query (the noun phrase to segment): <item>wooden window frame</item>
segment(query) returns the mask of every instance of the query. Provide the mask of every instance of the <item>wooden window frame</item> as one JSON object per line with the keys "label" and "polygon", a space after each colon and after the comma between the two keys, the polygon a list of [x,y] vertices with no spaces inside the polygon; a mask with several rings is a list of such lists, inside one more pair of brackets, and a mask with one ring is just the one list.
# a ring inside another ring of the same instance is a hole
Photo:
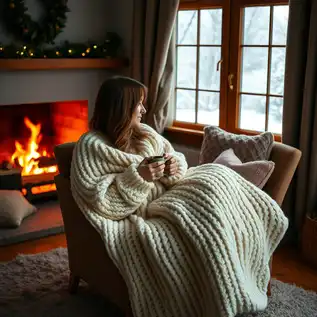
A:
{"label": "wooden window frame", "polygon": [[[216,45],[221,47],[221,59],[222,59],[220,71],[219,107],[220,111],[219,126],[223,126],[226,124],[227,110],[227,82],[228,64],[229,56],[229,35],[230,5],[230,0],[200,0],[196,1],[180,1],[179,10],[192,10],[215,9],[222,9],[222,41],[221,45]],[[195,105],[196,109],[195,118],[197,119],[198,96],[197,92],[206,90],[198,88],[199,66],[199,59],[200,47],[211,47],[214,45],[202,45],[199,43],[200,39],[198,36],[196,45],[191,45],[197,48],[196,80],[196,85],[195,89],[186,89],[188,90],[196,90],[196,100]],[[205,125],[197,123],[190,123],[173,120],[173,127],[199,131],[202,131]],[[198,17],[198,29],[200,26],[200,20]],[[176,106],[174,112],[174,119],[176,116]],[[184,88],[175,86],[175,93],[178,88]],[[184,46],[182,45],[176,45],[177,46]],[[211,92],[213,90],[207,90]],[[191,46],[189,45],[183,45],[186,46]]]}
{"label": "wooden window frame", "polygon": [[[258,135],[262,131],[254,131],[242,129],[238,127],[239,117],[239,104],[240,90],[238,94],[237,88],[240,87],[241,50],[243,19],[243,8],[251,6],[263,6],[286,5],[290,4],[288,0],[227,0],[223,1],[219,0],[206,0],[188,1],[180,0],[179,10],[188,10],[213,9],[222,8],[223,12],[222,23],[222,42],[221,46],[222,50],[221,58],[222,56],[220,83],[220,97],[219,108],[220,112],[219,123],[219,127],[234,133],[250,135]],[[168,133],[174,132],[179,133],[183,132],[187,134],[191,132],[197,136],[203,134],[204,124],[182,122],[174,120],[172,126],[167,129]],[[228,77],[230,73],[234,75],[233,83],[234,87],[231,91],[228,86]],[[279,47],[279,45],[272,45],[271,39],[272,35],[272,24],[270,20],[269,38],[270,37],[269,47]],[[270,75],[270,64],[271,56],[268,56],[268,79]],[[274,133],[275,141],[281,141],[282,136]],[[197,91],[199,90],[196,83],[196,99],[196,119],[197,117]],[[268,101],[266,107],[266,128],[268,119]],[[196,81],[199,74],[199,62],[197,61],[196,70],[197,68]],[[194,46],[200,47],[199,38],[197,38],[197,45]],[[275,97],[273,94],[264,94],[268,100],[267,95]],[[199,55],[199,49],[197,49],[197,58]],[[269,85],[266,92],[269,93]],[[271,48],[268,53],[271,55]],[[263,47],[268,47],[268,45],[263,45]],[[273,19],[272,13],[270,18]],[[267,85],[271,84],[268,81]]]}
{"label": "wooden window frame", "polygon": [[[242,45],[243,11],[245,7],[264,6],[271,6],[270,11],[269,40],[269,45],[262,45],[269,48],[278,47],[278,45],[272,45],[272,24],[273,14],[272,6],[277,5],[287,5],[290,3],[286,0],[240,0],[236,1],[232,1],[232,12],[234,12],[231,17],[230,38],[231,52],[229,62],[229,74],[234,74],[233,86],[234,86],[233,90],[228,90],[228,112],[234,114],[228,117],[227,130],[231,132],[241,134],[256,135],[263,132],[259,131],[253,131],[239,128],[239,100],[241,91],[239,91],[241,76],[241,61],[242,47],[251,47],[251,45]],[[261,94],[266,97],[266,100],[265,128],[267,128],[268,120],[268,98],[273,95],[268,93],[270,88],[270,75],[271,49],[269,49],[268,58],[268,69],[267,76],[268,80],[267,85],[267,90],[266,94]],[[282,141],[282,135],[273,133],[276,141]],[[251,93],[246,93],[244,94],[252,95]],[[256,47],[260,47],[260,45],[255,45]],[[257,93],[253,95],[261,95]]]}

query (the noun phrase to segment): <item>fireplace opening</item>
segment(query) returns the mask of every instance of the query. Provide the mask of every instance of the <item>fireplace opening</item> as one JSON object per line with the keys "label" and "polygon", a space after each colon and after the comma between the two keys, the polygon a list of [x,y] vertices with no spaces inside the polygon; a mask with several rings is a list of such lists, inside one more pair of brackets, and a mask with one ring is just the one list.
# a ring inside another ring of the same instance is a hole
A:
{"label": "fireplace opening", "polygon": [[1,189],[20,189],[27,199],[32,200],[39,198],[56,196],[56,189],[54,181],[54,176],[58,173],[53,150],[56,145],[64,143],[77,141],[80,136],[88,129],[88,101],[69,101],[62,102],[0,106],[0,171]]}

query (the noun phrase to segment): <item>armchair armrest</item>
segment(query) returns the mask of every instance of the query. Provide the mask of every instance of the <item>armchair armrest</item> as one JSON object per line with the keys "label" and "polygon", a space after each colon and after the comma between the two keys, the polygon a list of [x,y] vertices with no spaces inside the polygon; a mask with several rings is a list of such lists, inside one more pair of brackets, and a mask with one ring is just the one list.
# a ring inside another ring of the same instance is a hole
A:
{"label": "armchair armrest", "polygon": [[269,195],[281,206],[287,191],[295,172],[300,160],[301,156],[301,151],[295,148],[281,143],[275,142],[272,149],[270,158],[275,164],[275,168],[273,173],[267,183],[263,189]]}

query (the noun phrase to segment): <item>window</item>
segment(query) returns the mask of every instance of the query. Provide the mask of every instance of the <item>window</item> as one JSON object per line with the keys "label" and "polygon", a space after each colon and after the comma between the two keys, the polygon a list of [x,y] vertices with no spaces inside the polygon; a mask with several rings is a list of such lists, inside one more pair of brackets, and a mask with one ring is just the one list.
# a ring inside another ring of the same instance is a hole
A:
{"label": "window", "polygon": [[179,11],[178,16],[177,41],[177,72],[176,105],[176,120],[195,123],[219,125],[220,82],[220,76],[219,65],[221,58],[222,30],[222,9],[206,9],[202,10],[195,10]]}
{"label": "window", "polygon": [[177,60],[175,122],[179,125],[201,128],[205,125],[216,125],[233,132],[257,133],[264,131],[270,131],[276,134],[282,134],[282,120],[286,39],[288,19],[288,4],[281,1],[277,4],[270,0],[262,0],[264,4],[256,0],[232,0],[229,8],[229,1],[214,2],[218,0],[200,0],[181,4],[177,19]]}

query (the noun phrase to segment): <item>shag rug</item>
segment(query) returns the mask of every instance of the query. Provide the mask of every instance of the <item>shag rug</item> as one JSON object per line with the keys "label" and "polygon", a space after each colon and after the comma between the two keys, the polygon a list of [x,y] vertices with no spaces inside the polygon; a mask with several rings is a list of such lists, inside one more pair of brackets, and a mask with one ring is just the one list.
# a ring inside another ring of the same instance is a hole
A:
{"label": "shag rug", "polygon": [[[72,316],[81,317],[115,317],[122,316],[119,311],[102,297],[88,288],[87,283],[81,282],[77,295],[70,295],[67,290],[69,272],[67,250],[64,248],[59,248],[45,253],[30,255],[20,255],[11,262],[0,263],[0,317],[68,317]],[[292,285],[273,280],[272,287],[272,295],[269,300],[269,305],[265,311],[250,315],[243,315],[243,317],[255,316],[260,317],[317,317],[317,294]]]}

